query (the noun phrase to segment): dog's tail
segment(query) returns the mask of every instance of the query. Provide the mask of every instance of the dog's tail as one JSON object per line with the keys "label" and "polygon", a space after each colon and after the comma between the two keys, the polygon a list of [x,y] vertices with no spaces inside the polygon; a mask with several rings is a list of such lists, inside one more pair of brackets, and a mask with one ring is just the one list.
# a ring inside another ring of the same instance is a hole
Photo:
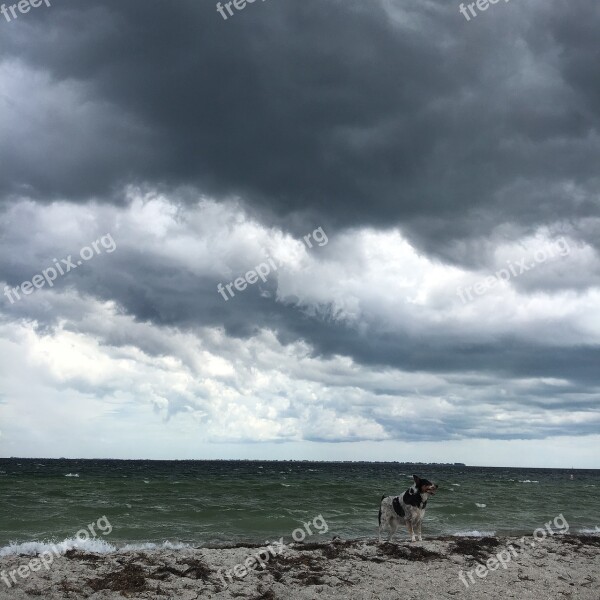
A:
{"label": "dog's tail", "polygon": [[[380,506],[378,516],[378,521],[379,527],[381,524],[381,514],[382,516],[381,503]],[[387,496],[383,495],[381,498],[380,502]]]}

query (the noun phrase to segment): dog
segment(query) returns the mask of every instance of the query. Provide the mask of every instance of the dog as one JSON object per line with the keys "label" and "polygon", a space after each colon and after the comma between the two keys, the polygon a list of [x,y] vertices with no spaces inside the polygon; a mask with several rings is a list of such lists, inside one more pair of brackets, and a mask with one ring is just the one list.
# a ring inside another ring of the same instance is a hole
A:
{"label": "dog", "polygon": [[402,496],[382,496],[379,512],[379,542],[381,543],[382,530],[387,525],[390,531],[388,542],[392,540],[398,526],[401,522],[405,523],[413,542],[422,541],[421,527],[424,516],[428,498],[436,493],[438,486],[431,482],[413,474],[414,483]]}

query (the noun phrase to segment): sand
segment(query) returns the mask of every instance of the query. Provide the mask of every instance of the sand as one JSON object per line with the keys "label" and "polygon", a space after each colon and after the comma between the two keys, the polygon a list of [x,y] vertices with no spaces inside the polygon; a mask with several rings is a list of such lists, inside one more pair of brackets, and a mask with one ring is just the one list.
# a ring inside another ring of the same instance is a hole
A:
{"label": "sand", "polygon": [[[67,598],[89,598],[94,600],[120,598],[160,599],[175,598],[182,600],[240,598],[274,600],[345,598],[353,599],[426,599],[450,598],[583,599],[598,600],[600,596],[600,536],[552,536],[531,546],[532,538],[437,538],[415,543],[404,541],[380,544],[373,540],[339,540],[316,544],[291,544],[260,566],[225,586],[226,577],[218,577],[219,569],[230,569],[261,550],[255,547],[205,548],[174,550],[132,551],[101,555],[73,550],[55,559],[48,569],[30,573],[10,589],[0,581],[0,600],[38,597],[51,600]],[[6,572],[29,563],[31,556],[8,556],[0,559],[0,569]],[[490,570],[481,578],[472,570],[485,561],[497,570]],[[493,560],[500,552],[506,568]],[[469,588],[457,576],[461,569]]]}

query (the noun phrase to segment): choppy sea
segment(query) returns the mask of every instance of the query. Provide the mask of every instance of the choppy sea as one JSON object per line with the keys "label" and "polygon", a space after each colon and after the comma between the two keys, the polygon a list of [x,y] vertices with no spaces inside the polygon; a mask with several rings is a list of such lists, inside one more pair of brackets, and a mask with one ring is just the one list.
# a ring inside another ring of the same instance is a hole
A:
{"label": "choppy sea", "polygon": [[[56,543],[64,549],[79,547],[93,551],[110,552],[128,548],[220,546],[245,542],[261,543],[282,537],[290,542],[293,530],[321,515],[329,527],[323,537],[372,538],[376,535],[379,500],[383,494],[400,494],[411,485],[414,472],[439,484],[438,494],[429,502],[423,530],[430,536],[525,535],[562,513],[572,533],[600,533],[600,470],[527,469],[373,463],[222,461],[136,461],[96,460],[0,459],[0,554],[39,552]],[[89,538],[77,532],[102,519]]]}

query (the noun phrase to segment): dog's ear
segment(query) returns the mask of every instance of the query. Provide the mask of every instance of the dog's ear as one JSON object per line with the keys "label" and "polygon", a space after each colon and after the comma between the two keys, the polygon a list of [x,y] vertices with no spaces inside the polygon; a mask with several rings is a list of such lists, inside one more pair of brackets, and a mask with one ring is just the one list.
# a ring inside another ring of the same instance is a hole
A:
{"label": "dog's ear", "polygon": [[419,486],[421,480],[419,476],[415,474],[413,474],[413,477],[416,485]]}

